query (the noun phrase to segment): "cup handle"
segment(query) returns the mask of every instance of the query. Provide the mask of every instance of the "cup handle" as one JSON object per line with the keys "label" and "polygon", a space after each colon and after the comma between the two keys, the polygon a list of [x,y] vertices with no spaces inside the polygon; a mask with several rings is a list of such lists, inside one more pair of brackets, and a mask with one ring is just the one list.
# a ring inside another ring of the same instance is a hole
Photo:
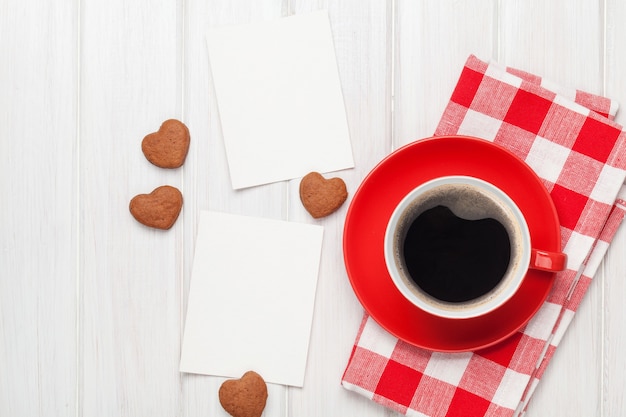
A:
{"label": "cup handle", "polygon": [[552,252],[534,249],[531,250],[530,268],[533,269],[551,272],[557,272],[562,271],[566,268],[567,258],[566,254],[558,252]]}

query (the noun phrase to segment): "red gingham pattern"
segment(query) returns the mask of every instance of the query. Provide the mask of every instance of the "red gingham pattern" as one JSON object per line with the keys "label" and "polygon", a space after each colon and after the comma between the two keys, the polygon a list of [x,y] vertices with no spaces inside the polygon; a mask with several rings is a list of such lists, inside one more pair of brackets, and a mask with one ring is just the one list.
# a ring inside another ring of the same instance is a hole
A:
{"label": "red gingham pattern", "polygon": [[485,62],[470,55],[434,135],[466,135],[484,138],[506,147],[528,163],[542,179],[554,202],[560,219],[563,249],[568,255],[568,269],[556,275],[555,286],[541,309],[522,330],[497,345],[480,351],[454,354],[434,352],[418,348],[397,339],[382,329],[372,318],[365,314],[342,381],[343,386],[403,414],[424,417],[482,416],[507,417],[523,412],[573,316],[626,212],[626,133],[613,120],[618,105],[611,100],[581,91],[563,89],[535,75]]}

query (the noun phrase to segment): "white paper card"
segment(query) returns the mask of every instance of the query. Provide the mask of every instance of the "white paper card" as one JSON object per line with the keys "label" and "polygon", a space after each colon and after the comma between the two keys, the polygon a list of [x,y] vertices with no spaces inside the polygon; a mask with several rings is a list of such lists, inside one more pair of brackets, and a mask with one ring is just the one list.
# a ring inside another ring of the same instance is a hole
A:
{"label": "white paper card", "polygon": [[350,168],[354,166],[347,122],[328,15],[326,10],[263,22],[212,28],[207,35],[209,55],[232,186],[236,189],[301,177],[310,171],[327,172]]}
{"label": "white paper card", "polygon": [[183,341],[180,370],[184,372],[239,378],[248,370],[255,370],[268,382],[301,387],[303,383],[312,321],[323,233],[322,226],[204,211],[200,215]]}

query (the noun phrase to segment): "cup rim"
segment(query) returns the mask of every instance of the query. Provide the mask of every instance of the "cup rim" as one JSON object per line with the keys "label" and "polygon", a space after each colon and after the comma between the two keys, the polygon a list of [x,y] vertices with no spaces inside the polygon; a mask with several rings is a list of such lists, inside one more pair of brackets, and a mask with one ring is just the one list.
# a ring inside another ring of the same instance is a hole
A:
{"label": "cup rim", "polygon": [[[418,308],[426,312],[443,318],[462,319],[478,317],[491,312],[503,305],[515,294],[521,285],[529,267],[532,248],[529,229],[525,217],[515,202],[508,195],[495,185],[482,179],[465,175],[449,175],[435,178],[421,184],[409,191],[396,206],[387,223],[384,238],[384,257],[387,270],[395,286],[406,299]],[[393,245],[395,230],[402,215],[412,202],[415,196],[447,184],[464,184],[473,186],[492,194],[510,210],[520,228],[520,233],[523,249],[516,275],[510,284],[499,293],[492,297],[470,308],[454,308],[455,304],[441,301],[436,302],[441,308],[426,302],[412,292],[404,281],[396,266]]]}

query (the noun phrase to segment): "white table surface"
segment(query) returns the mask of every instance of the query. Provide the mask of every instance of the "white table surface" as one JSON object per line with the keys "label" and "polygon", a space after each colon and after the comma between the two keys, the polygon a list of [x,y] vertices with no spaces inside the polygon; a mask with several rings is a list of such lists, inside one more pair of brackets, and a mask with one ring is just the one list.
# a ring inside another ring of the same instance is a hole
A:
{"label": "white table surface", "polygon": [[[216,398],[222,378],[181,374],[178,368],[199,210],[205,209],[324,225],[325,235],[304,389],[271,385],[265,416],[390,416],[394,413],[340,387],[340,380],[363,312],[349,285],[342,262],[341,239],[347,204],[326,219],[314,220],[300,206],[297,180],[236,191],[231,190],[205,42],[205,31],[212,25],[250,22],[322,9],[329,11],[356,166],[340,173],[351,193],[379,160],[399,146],[432,134],[469,53],[540,74],[569,86],[611,96],[626,106],[626,3],[619,0],[474,0],[318,0],[132,0],[0,0],[0,416],[20,417],[41,416],[225,416]],[[626,230],[621,229],[529,406],[526,416],[617,416],[626,414],[623,391],[626,384],[625,277]],[[150,165],[140,151],[141,138],[171,116],[183,120],[191,131],[192,145],[184,168],[166,171]],[[130,198],[166,183],[179,187],[185,199],[183,212],[174,227],[166,233],[139,226],[127,211]],[[626,122],[624,111],[616,121]]]}

